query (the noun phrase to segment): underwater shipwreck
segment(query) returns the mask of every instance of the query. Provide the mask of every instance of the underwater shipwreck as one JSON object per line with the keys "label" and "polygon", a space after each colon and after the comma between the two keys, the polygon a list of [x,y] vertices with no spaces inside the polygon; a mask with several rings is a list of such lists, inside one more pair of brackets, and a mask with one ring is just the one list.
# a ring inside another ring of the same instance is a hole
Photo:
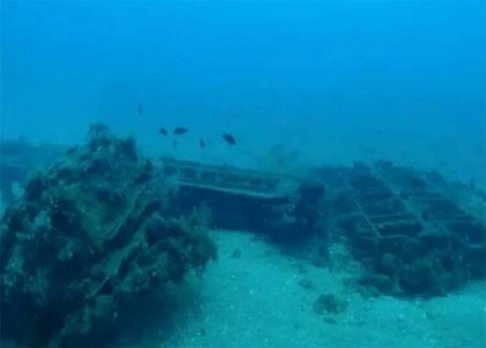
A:
{"label": "underwater shipwreck", "polygon": [[[183,283],[188,275],[202,276],[208,263],[217,259],[217,249],[207,232],[211,229],[249,231],[277,244],[294,245],[318,238],[322,250],[334,243],[342,243],[365,271],[352,282],[356,289],[378,296],[384,294],[406,298],[440,296],[462,287],[472,281],[486,278],[486,196],[484,192],[469,185],[448,181],[436,172],[424,172],[383,161],[371,164],[358,162],[344,167],[318,166],[299,176],[272,173],[165,158],[155,161],[144,158],[137,150],[134,138],[116,138],[104,124],[90,127],[88,144],[67,149],[34,147],[24,142],[3,142],[0,147],[2,197],[8,204],[1,221],[1,254],[0,277],[2,334],[22,346],[102,346],[116,343],[116,334],[134,310],[148,314],[156,303],[166,301],[163,289]],[[23,192],[15,194],[11,188],[16,185],[23,186]],[[43,165],[33,172],[34,165]]]}

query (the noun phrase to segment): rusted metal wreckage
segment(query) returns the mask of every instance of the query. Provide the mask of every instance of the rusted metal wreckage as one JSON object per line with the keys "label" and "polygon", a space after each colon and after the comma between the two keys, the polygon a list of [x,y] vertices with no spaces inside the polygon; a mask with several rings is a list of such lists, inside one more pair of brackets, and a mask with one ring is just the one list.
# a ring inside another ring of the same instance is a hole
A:
{"label": "rusted metal wreckage", "polygon": [[[215,226],[227,229],[250,230],[284,241],[306,238],[319,234],[329,240],[331,234],[343,234],[352,252],[370,271],[362,280],[364,285],[375,287],[380,291],[400,295],[429,295],[442,294],[472,279],[484,278],[486,274],[486,232],[484,215],[486,204],[483,194],[464,185],[449,182],[436,173],[428,173],[393,165],[389,162],[384,161],[373,164],[356,163],[351,167],[321,167],[305,177],[293,177],[221,166],[204,165],[196,162],[183,162],[170,159],[162,159],[163,176],[175,178],[181,192],[177,209],[188,210],[199,204],[207,205],[212,212]],[[339,201],[343,199],[347,201],[346,209],[341,209]],[[336,231],[329,230],[329,226],[340,226]],[[477,204],[468,204],[475,200]]]}
{"label": "rusted metal wreckage", "polygon": [[[442,294],[472,279],[484,278],[486,274],[486,254],[485,201],[482,193],[462,184],[448,182],[437,173],[416,171],[406,167],[394,166],[389,162],[384,161],[369,165],[358,163],[344,171],[349,197],[358,213],[351,218],[351,223],[344,217],[344,229],[348,234],[348,239],[357,257],[376,272],[372,277],[367,277],[367,281],[374,282],[378,287],[394,293],[430,295]],[[469,204],[474,200],[477,204]]]}
{"label": "rusted metal wreckage", "polygon": [[[163,157],[160,168],[161,179],[175,183],[177,194],[170,208],[180,212],[189,212],[203,205],[210,209],[214,228],[252,231],[282,241],[304,240],[315,235],[326,235],[325,241],[332,235],[345,238],[353,255],[370,269],[373,275],[364,280],[367,286],[371,284],[387,292],[412,294],[443,293],[469,280],[486,277],[486,234],[485,223],[486,195],[476,188],[446,180],[438,174],[394,165],[385,161],[369,164],[359,163],[346,167],[324,167],[316,168],[300,177],[175,159]],[[2,161],[2,174],[8,174],[9,163]],[[11,178],[2,175],[2,181],[11,184]],[[18,178],[25,176],[16,174]]]}
{"label": "rusted metal wreckage", "polygon": [[162,158],[162,172],[165,179],[174,178],[178,186],[178,205],[174,208],[184,211],[189,211],[200,204],[206,206],[210,209],[215,227],[227,229],[246,230],[264,233],[272,238],[284,240],[291,239],[301,239],[317,232],[322,215],[320,209],[320,203],[325,191],[325,185],[318,181],[284,175],[276,175],[258,171],[241,169],[233,167],[208,165],[190,161],[180,161],[168,158]]}
{"label": "rusted metal wreckage", "polygon": [[[337,184],[347,189],[357,208],[371,229],[377,236],[384,237],[396,235],[413,236],[439,230],[457,233],[461,243],[474,249],[483,239],[484,211],[466,211],[457,199],[457,192],[462,192],[473,197],[476,193],[463,185],[449,183],[438,174],[420,172],[409,168],[396,166],[384,161],[370,165],[356,162],[353,167],[330,168],[321,168],[310,176],[300,177],[274,174],[225,166],[206,165],[198,162],[176,160],[168,158],[162,158],[162,172],[164,177],[174,177],[182,192],[181,207],[185,209],[191,208],[200,203],[206,203],[217,216],[217,224],[225,228],[245,230],[252,226],[260,216],[251,210],[259,208],[276,213],[275,218],[294,212],[299,200],[314,198],[309,204],[320,204],[328,184],[326,175],[319,175],[328,170],[345,180]],[[478,191],[476,198],[486,205],[485,197]]]}
{"label": "rusted metal wreckage", "polygon": [[[438,235],[454,234],[460,244],[468,247],[472,253],[483,253],[485,236],[484,228],[486,217],[486,194],[463,185],[451,183],[435,173],[427,173],[408,168],[393,165],[389,162],[384,161],[369,165],[357,162],[351,167],[322,167],[300,177],[232,167],[206,164],[194,161],[183,161],[167,157],[161,159],[161,173],[164,179],[172,179],[179,188],[177,204],[174,209],[191,210],[199,205],[205,205],[211,210],[215,227],[230,229],[245,230],[284,236],[296,234],[304,238],[318,229],[319,219],[340,217],[342,211],[334,208],[334,215],[323,214],[323,195],[326,205],[335,198],[332,193],[343,191],[347,198],[351,200],[370,230],[361,229],[362,236],[354,235],[357,241],[371,241],[370,233],[379,238],[415,237],[420,235],[422,239],[438,241]],[[48,145],[33,146],[22,140],[0,141],[2,198],[8,201],[12,199],[11,187],[13,183],[23,184],[32,169],[49,162],[63,153],[64,147]],[[471,206],[471,200],[479,203]]]}

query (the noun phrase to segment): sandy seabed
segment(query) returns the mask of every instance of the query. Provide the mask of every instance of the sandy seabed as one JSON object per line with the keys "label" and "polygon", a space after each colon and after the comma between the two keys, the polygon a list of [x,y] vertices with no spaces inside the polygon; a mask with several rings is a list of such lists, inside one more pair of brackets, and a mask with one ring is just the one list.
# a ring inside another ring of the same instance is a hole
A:
{"label": "sandy seabed", "polygon": [[[179,324],[174,333],[164,338],[162,347],[326,347],[390,347],[473,348],[486,347],[486,283],[474,283],[461,290],[447,296],[426,300],[404,300],[386,296],[366,298],[356,293],[347,281],[355,265],[345,258],[334,270],[318,267],[300,257],[289,256],[286,252],[247,233],[223,231],[214,231],[213,236],[219,248],[219,259],[210,265],[199,286],[197,298],[178,319]],[[346,300],[348,305],[345,311],[339,314],[317,314],[312,305],[321,293],[334,293]]]}

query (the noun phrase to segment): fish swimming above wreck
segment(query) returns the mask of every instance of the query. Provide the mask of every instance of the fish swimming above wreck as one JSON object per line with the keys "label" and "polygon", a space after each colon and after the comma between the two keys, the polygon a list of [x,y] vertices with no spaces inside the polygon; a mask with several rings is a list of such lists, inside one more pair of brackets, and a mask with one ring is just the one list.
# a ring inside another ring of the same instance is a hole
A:
{"label": "fish swimming above wreck", "polygon": [[143,115],[144,113],[144,108],[141,102],[139,101],[137,104],[137,112],[139,115]]}
{"label": "fish swimming above wreck", "polygon": [[167,136],[169,133],[167,129],[163,127],[160,127],[159,129],[159,133],[164,136]]}
{"label": "fish swimming above wreck", "polygon": [[222,137],[225,142],[230,145],[236,145],[236,140],[234,136],[228,133],[222,133]]}
{"label": "fish swimming above wreck", "polygon": [[175,129],[174,127],[173,134],[176,135],[183,135],[187,133],[188,131],[188,129],[184,127],[176,127]]}

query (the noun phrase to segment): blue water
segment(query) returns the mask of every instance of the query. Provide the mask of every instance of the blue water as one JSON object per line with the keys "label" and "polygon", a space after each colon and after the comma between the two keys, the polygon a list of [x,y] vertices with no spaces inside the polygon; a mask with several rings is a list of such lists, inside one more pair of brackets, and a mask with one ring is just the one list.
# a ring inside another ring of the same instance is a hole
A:
{"label": "blue water", "polygon": [[[201,132],[219,132],[221,128],[243,129],[252,133],[250,141],[258,142],[260,137],[295,129],[312,129],[312,136],[318,137],[321,129],[353,125],[358,127],[471,132],[486,129],[486,1],[195,1],[73,1],[1,1],[2,52],[1,87],[2,136],[23,134],[35,139],[82,140],[88,123],[99,120],[110,123],[115,129],[156,138],[159,125],[185,124]],[[143,102],[145,114],[137,115],[137,100]]]}

